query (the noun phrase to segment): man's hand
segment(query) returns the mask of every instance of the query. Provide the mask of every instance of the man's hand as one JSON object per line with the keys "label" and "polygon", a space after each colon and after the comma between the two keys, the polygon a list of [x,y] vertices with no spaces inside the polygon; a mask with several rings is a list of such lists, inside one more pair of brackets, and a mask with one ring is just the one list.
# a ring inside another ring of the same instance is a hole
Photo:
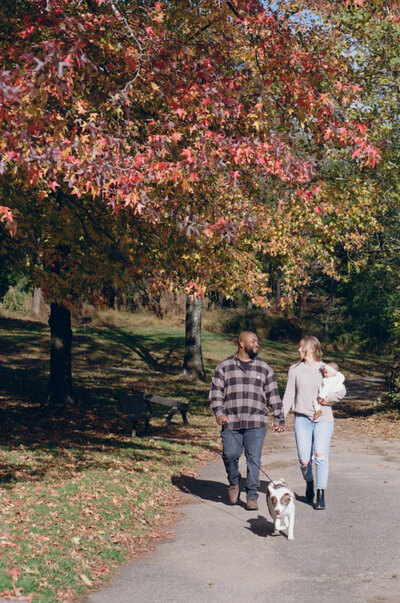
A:
{"label": "man's hand", "polygon": [[228,423],[228,420],[226,415],[225,414],[221,414],[216,418],[218,425],[222,426]]}
{"label": "man's hand", "polygon": [[285,431],[285,427],[284,425],[280,425],[274,424],[272,429],[275,433],[276,432],[280,433]]}

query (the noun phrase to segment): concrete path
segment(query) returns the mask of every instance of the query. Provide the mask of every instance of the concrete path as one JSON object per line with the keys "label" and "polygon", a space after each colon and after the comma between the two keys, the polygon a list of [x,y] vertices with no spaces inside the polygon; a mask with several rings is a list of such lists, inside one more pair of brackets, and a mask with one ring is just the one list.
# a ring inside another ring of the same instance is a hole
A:
{"label": "concrete path", "polygon": [[[352,401],[363,402],[363,401],[376,399],[381,393],[385,385],[385,379],[381,377],[373,377],[370,376],[356,379],[346,379],[345,385],[347,390],[346,397],[344,398],[344,402]],[[340,408],[339,404],[335,409]]]}
{"label": "concrete path", "polygon": [[[297,463],[293,434],[291,430],[283,434],[267,434],[262,464],[273,480],[283,476],[297,493],[294,541],[290,542],[283,536],[271,537],[273,525],[266,506],[265,495],[261,494],[259,511],[247,512],[242,504],[231,507],[226,504],[226,481],[222,460],[204,467],[197,478],[189,478],[183,488],[189,503],[181,507],[181,521],[176,525],[175,538],[160,545],[156,551],[122,568],[106,588],[83,599],[87,603],[139,603],[162,602],[187,603],[305,603],[400,602],[400,442],[381,443],[334,438],[331,449],[331,469],[326,511],[316,511],[304,501],[304,486]],[[263,478],[260,490],[265,493],[267,479]]]}

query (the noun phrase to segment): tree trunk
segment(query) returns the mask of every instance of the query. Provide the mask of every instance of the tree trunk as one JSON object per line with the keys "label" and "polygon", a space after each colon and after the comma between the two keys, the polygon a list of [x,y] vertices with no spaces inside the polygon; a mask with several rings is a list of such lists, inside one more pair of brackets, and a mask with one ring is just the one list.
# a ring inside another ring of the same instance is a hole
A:
{"label": "tree trunk", "polygon": [[335,294],[335,282],[332,278],[331,283],[330,294],[329,299],[326,317],[325,319],[324,330],[324,341],[327,341],[329,338],[329,334],[330,324],[333,306],[334,302]]}
{"label": "tree trunk", "polygon": [[390,384],[389,382],[391,392],[399,392],[400,388],[400,337],[398,337],[395,347],[394,352],[391,372],[390,379]]}
{"label": "tree trunk", "polygon": [[201,340],[201,324],[203,303],[201,297],[192,298],[190,295],[186,299],[186,321],[185,344],[185,352],[182,372],[180,376],[190,381],[199,379],[205,381],[205,375],[202,355]]}
{"label": "tree trunk", "polygon": [[72,340],[71,317],[70,311],[61,304],[51,303],[50,310],[49,324],[51,332],[50,369],[48,403],[50,406],[63,407],[67,404],[73,401],[72,396],[72,367],[71,358]]}
{"label": "tree trunk", "polygon": [[387,409],[400,411],[400,337],[399,335],[395,346],[391,372],[390,377],[389,386],[389,390],[383,396],[383,400],[385,404]]}
{"label": "tree trunk", "polygon": [[281,290],[281,279],[279,274],[277,275],[276,286],[276,301],[279,303],[281,300],[282,295]]}
{"label": "tree trunk", "polygon": [[301,320],[303,316],[303,312],[306,305],[307,293],[307,292],[302,291],[298,296],[296,312],[297,317]]}
{"label": "tree trunk", "polygon": [[41,293],[41,288],[39,287],[35,287],[34,290],[32,304],[32,313],[39,316],[40,312]]}

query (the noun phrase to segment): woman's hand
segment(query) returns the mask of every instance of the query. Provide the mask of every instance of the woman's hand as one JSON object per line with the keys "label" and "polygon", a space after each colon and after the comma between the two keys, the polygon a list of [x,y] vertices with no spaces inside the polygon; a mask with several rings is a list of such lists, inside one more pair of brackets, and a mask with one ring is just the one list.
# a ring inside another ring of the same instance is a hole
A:
{"label": "woman's hand", "polygon": [[320,402],[321,405],[324,406],[329,406],[331,402],[331,398],[329,394],[325,399]]}
{"label": "woman's hand", "polygon": [[274,424],[272,429],[275,433],[276,432],[280,433],[285,431],[285,426],[283,425],[278,425]]}

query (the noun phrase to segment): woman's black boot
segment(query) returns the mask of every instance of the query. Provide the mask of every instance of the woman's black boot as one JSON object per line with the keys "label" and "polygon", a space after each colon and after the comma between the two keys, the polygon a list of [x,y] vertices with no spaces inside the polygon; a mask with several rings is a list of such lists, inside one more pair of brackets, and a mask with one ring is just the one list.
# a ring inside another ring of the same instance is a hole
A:
{"label": "woman's black boot", "polygon": [[326,508],[324,496],[324,489],[317,489],[317,499],[315,504],[314,505],[314,509],[320,510],[324,510]]}
{"label": "woman's black boot", "polygon": [[314,481],[307,481],[306,484],[307,484],[306,489],[306,494],[305,492],[306,500],[310,503],[312,503],[314,499]]}

